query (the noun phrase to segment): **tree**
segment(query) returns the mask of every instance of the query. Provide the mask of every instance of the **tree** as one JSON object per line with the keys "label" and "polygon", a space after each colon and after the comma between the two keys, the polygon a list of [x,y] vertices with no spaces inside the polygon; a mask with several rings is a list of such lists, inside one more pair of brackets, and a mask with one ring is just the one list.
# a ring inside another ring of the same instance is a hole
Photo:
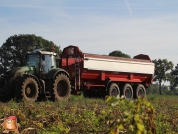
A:
{"label": "tree", "polygon": [[109,56],[123,57],[127,58],[131,58],[130,55],[128,55],[124,53],[120,52],[122,51],[117,50],[115,51],[114,51],[110,53],[109,52]]}
{"label": "tree", "polygon": [[171,72],[166,74],[167,80],[168,82],[169,80],[170,85],[170,89],[173,94],[173,91],[175,87],[175,77],[172,73],[172,70]]}
{"label": "tree", "polygon": [[147,90],[147,94],[160,94],[158,93],[159,89],[158,83],[154,83],[156,84],[151,84]]}
{"label": "tree", "polygon": [[7,70],[17,66],[21,66],[25,65],[25,54],[29,51],[31,51],[38,48],[44,48],[44,50],[48,51],[52,51],[53,46],[56,49],[53,51],[60,54],[61,52],[60,47],[55,45],[52,41],[49,41],[42,38],[43,37],[35,36],[33,33],[32,35],[26,34],[19,34],[21,35],[16,35],[9,37],[6,41],[0,48],[0,53],[1,61],[2,65],[0,66],[4,73]]}
{"label": "tree", "polygon": [[167,81],[168,80],[167,76],[168,76],[166,72],[173,69],[173,64],[172,62],[167,60],[167,59],[160,60],[162,59],[160,59],[156,60],[157,59],[153,60],[153,63],[155,63],[155,70],[154,77],[154,81],[158,81],[159,85],[159,92],[161,96],[162,94],[161,85],[163,81]]}
{"label": "tree", "polygon": [[171,69],[173,70],[168,74],[168,79],[170,83],[170,86],[172,90],[177,86],[178,86],[178,63],[176,67],[175,65],[175,69]]}

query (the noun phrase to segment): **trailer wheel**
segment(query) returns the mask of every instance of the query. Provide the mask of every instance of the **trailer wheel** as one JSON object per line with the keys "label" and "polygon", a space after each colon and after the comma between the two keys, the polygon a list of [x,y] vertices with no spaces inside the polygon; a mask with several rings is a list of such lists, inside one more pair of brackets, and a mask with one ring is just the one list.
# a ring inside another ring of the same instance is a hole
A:
{"label": "trailer wheel", "polygon": [[117,84],[116,83],[112,83],[109,88],[108,93],[109,96],[113,96],[117,97],[119,95],[120,97],[120,90]]}
{"label": "trailer wheel", "polygon": [[25,99],[24,100],[24,101],[29,102],[35,102],[37,100],[39,91],[38,85],[35,79],[31,77],[25,77],[21,78],[18,82],[18,83],[16,91],[16,96],[17,100]]}
{"label": "trailer wheel", "polygon": [[141,84],[139,84],[136,89],[135,92],[135,98],[144,97],[146,97],[146,92],[145,87]]}
{"label": "trailer wheel", "polygon": [[124,98],[132,99],[133,97],[133,89],[131,85],[127,83],[128,84],[124,84],[126,85],[124,86],[122,91],[122,95],[126,97]]}
{"label": "trailer wheel", "polygon": [[55,99],[59,100],[68,99],[70,95],[71,91],[71,87],[69,79],[66,75],[62,74],[60,74],[56,76],[54,81],[53,86],[54,95]]}

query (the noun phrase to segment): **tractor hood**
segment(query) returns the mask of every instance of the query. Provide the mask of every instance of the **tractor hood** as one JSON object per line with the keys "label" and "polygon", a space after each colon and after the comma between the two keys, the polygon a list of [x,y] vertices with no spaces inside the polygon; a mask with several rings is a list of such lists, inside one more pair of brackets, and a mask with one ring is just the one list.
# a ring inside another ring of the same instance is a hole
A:
{"label": "tractor hood", "polygon": [[33,66],[25,66],[21,67],[17,67],[10,70],[5,73],[5,79],[8,80],[12,78],[13,79],[14,79],[18,77],[23,75],[24,74],[34,74],[35,72],[35,67]]}

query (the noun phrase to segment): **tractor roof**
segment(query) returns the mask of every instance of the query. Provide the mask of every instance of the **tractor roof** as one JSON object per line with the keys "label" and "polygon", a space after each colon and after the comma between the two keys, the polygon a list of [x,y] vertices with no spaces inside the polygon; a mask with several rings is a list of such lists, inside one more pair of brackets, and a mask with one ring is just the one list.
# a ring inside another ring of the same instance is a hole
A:
{"label": "tractor roof", "polygon": [[27,52],[27,54],[37,54],[48,55],[52,55],[56,56],[57,54],[53,52],[45,51],[41,51],[44,49],[42,48],[38,49],[36,49],[31,52]]}

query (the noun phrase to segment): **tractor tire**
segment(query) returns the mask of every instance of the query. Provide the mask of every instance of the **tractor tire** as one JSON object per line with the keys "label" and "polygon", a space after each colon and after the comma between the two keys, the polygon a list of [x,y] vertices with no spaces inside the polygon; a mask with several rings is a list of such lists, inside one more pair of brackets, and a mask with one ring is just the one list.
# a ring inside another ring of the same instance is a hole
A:
{"label": "tractor tire", "polygon": [[8,102],[9,101],[14,97],[14,93],[12,89],[11,91],[11,88],[6,85],[5,86],[5,82],[4,79],[0,78],[0,101],[4,102]]}
{"label": "tractor tire", "polygon": [[0,78],[0,88],[2,88],[5,84],[5,83],[4,79]]}
{"label": "tractor tire", "polygon": [[4,86],[0,88],[0,101],[2,102],[6,102],[10,101],[13,97],[10,91],[10,89],[9,89]]}
{"label": "tractor tire", "polygon": [[136,98],[136,99],[140,97],[146,98],[146,92],[145,87],[141,84],[139,84],[136,88],[136,90],[134,92],[134,98]]}
{"label": "tractor tire", "polygon": [[127,83],[128,84],[125,84],[122,90],[122,94],[125,98],[132,99],[133,97],[133,89],[131,85]]}
{"label": "tractor tire", "polygon": [[120,96],[120,90],[117,84],[116,83],[112,83],[109,87],[108,92],[107,90],[107,95],[112,96],[116,96],[114,97]]}
{"label": "tractor tire", "polygon": [[53,84],[53,96],[54,94],[53,99],[60,101],[58,100],[64,100],[69,98],[71,94],[71,85],[69,79],[66,75],[62,74],[58,74],[55,78]]}
{"label": "tractor tire", "polygon": [[16,98],[19,102],[19,100],[24,100],[26,102],[34,102],[36,101],[38,97],[39,89],[38,85],[35,79],[31,77],[24,77],[20,79],[19,78],[18,84],[16,90]]}

